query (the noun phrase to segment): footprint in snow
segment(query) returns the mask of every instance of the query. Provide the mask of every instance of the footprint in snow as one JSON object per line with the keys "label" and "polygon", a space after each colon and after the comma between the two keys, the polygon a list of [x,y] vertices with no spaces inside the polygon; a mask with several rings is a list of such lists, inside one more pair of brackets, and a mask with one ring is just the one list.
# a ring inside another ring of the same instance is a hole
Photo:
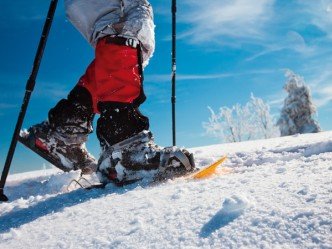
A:
{"label": "footprint in snow", "polygon": [[200,236],[204,238],[208,237],[215,231],[227,225],[231,222],[233,221],[243,214],[243,213],[250,205],[250,204],[246,198],[238,196],[233,196],[225,199],[222,205],[222,208],[213,216],[209,222],[204,225],[200,232]]}

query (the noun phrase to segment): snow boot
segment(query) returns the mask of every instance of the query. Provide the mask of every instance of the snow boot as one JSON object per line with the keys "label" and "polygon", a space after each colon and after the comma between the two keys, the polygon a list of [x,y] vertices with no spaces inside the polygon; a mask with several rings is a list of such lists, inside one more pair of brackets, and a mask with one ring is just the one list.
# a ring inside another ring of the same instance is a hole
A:
{"label": "snow boot", "polygon": [[195,169],[193,157],[188,151],[174,147],[168,147],[164,148],[155,144],[152,134],[149,130],[149,123],[148,118],[144,116],[139,112],[137,107],[129,104],[122,104],[116,106],[98,105],[101,112],[101,116],[98,121],[97,128],[97,134],[101,144],[102,149],[102,153],[98,163],[97,175],[102,183],[113,182],[120,185],[130,183],[145,178],[149,178],[153,181],[165,180],[186,174],[193,171]]}
{"label": "snow boot", "polygon": [[67,99],[62,99],[54,108],[49,111],[49,120],[33,126],[26,131],[21,133],[20,141],[34,151],[59,168],[65,171],[76,170],[81,169],[83,174],[90,174],[96,170],[97,163],[95,159],[87,150],[85,144],[88,138],[88,134],[92,132],[92,121],[94,116],[92,108],[92,102],[90,93],[84,87],[76,86],[70,93]]}

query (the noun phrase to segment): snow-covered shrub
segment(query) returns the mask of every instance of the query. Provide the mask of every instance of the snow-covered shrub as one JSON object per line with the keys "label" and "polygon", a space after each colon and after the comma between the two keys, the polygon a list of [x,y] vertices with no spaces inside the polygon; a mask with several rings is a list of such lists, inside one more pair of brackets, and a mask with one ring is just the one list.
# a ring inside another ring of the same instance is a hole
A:
{"label": "snow-covered shrub", "polygon": [[284,101],[284,105],[281,111],[281,114],[277,124],[279,127],[282,136],[293,135],[299,133],[315,133],[321,131],[320,127],[317,121],[313,120],[313,116],[316,112],[316,108],[312,101],[311,92],[308,86],[306,86],[303,78],[290,70],[287,70],[285,75],[287,79],[284,89],[288,92],[288,95]]}
{"label": "snow-covered shrub", "polygon": [[269,105],[259,98],[257,98],[252,94],[249,102],[243,106],[237,104],[231,108],[225,107],[221,107],[218,114],[215,113],[212,108],[208,107],[210,111],[211,115],[208,122],[203,123],[206,133],[215,137],[219,138],[223,141],[228,142],[237,142],[256,139],[276,137],[280,135],[278,129],[274,124],[273,118],[271,114]]}
{"label": "snow-covered shrub", "polygon": [[281,136],[277,126],[274,124],[276,123],[273,117],[270,112],[270,106],[266,103],[260,98],[255,97],[252,93],[251,95],[251,99],[249,103],[247,104],[252,115],[252,120],[254,124],[254,129],[257,138],[266,138],[264,139]]}

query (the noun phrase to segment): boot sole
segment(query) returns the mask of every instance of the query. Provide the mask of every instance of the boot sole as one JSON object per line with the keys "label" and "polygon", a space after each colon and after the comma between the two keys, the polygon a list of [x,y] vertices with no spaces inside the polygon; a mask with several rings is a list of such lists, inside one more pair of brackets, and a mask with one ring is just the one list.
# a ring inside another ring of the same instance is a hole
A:
{"label": "boot sole", "polygon": [[34,137],[28,136],[27,138],[25,137],[19,136],[18,141],[25,146],[37,154],[50,163],[56,167],[60,169],[65,172],[68,172],[72,170],[72,169],[69,168],[64,166],[59,160],[51,155],[40,149],[36,146],[36,141]]}

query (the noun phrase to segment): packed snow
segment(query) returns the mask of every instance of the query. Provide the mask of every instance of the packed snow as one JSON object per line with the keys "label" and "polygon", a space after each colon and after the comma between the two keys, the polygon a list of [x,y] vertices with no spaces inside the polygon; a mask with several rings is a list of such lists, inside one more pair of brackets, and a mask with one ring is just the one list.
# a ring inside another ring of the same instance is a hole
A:
{"label": "packed snow", "polygon": [[[70,181],[79,177],[79,172],[64,173],[54,169],[13,175],[9,177],[5,192],[11,200],[0,204],[0,248],[173,248],[332,248],[332,132],[323,132],[315,134],[310,134],[238,143],[217,145],[190,149],[195,153],[198,166],[210,164],[224,154],[228,154],[228,159],[223,165],[232,169],[231,173],[199,181],[193,180],[178,179],[154,186],[136,183],[125,187],[118,187],[108,184],[105,189],[83,190],[73,184],[69,185]],[[88,181],[96,182],[93,175]]]}

